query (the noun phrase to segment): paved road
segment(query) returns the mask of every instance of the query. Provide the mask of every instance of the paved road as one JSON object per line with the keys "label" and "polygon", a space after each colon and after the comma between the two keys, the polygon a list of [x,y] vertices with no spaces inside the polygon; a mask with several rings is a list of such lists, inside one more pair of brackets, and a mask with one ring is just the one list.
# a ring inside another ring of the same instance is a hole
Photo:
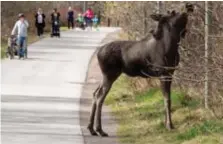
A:
{"label": "paved road", "polygon": [[108,33],[114,31],[114,29],[103,28],[100,32],[90,32],[76,31],[72,30],[61,33],[61,38],[45,38],[29,46],[29,59],[25,60],[3,60],[1,64],[2,65],[1,78],[1,101],[2,109],[1,113],[2,123],[2,144],[73,144],[83,144],[84,142],[80,126],[80,118],[79,114],[80,104],[80,98],[82,89],[82,85],[85,81],[89,61],[93,53],[100,42]]}

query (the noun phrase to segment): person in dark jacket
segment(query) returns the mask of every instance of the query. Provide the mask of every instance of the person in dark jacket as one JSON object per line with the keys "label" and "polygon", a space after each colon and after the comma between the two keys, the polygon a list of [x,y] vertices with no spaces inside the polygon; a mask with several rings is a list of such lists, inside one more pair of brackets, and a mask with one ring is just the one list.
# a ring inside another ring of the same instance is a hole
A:
{"label": "person in dark jacket", "polygon": [[68,28],[69,30],[71,25],[72,29],[74,28],[74,12],[70,6],[68,9],[67,17],[68,21]]}
{"label": "person in dark jacket", "polygon": [[52,28],[52,32],[51,36],[60,36],[60,28],[59,30],[60,26],[60,13],[58,12],[57,11],[56,7],[53,11],[53,13],[51,15]]}
{"label": "person in dark jacket", "polygon": [[35,25],[37,29],[37,34],[40,38],[43,34],[45,25],[45,17],[44,13],[43,13],[41,8],[40,7],[35,15]]}
{"label": "person in dark jacket", "polygon": [[101,12],[99,10],[98,15],[98,25],[102,24],[101,23]]}

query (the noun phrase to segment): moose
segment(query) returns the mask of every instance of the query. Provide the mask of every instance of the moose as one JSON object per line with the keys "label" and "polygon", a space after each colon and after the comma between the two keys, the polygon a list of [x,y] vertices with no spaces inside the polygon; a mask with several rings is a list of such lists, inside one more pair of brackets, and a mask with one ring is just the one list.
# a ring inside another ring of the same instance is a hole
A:
{"label": "moose", "polygon": [[[189,13],[193,11],[192,4],[186,4],[186,12],[177,12],[173,11],[166,14],[151,14],[150,17],[158,23],[155,29],[151,31],[152,35],[151,38],[147,37],[139,41],[117,41],[111,42],[102,46],[98,48],[97,56],[99,64],[103,77],[102,83],[99,85],[93,94],[93,99],[92,108],[90,116],[90,121],[88,125],[88,129],[92,135],[108,136],[108,134],[103,131],[101,121],[101,116],[102,106],[107,94],[112,86],[115,80],[123,73],[127,74],[128,76],[133,77],[139,76],[140,77],[147,78],[156,77],[160,79],[161,87],[164,98],[165,116],[165,127],[170,130],[173,129],[173,126],[171,118],[171,100],[170,96],[171,88],[171,83],[175,68],[179,63],[179,55],[178,51],[180,39],[185,37],[186,31],[186,27],[188,19]],[[96,116],[96,132],[94,129],[94,124],[95,114]]]}

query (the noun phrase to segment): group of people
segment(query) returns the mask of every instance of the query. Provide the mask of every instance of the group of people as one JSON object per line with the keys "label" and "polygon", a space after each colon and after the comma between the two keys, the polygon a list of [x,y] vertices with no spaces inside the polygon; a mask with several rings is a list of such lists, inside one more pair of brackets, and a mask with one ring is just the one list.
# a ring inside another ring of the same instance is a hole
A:
{"label": "group of people", "polygon": [[[40,7],[35,15],[35,25],[37,29],[37,34],[40,38],[43,34],[45,25],[45,19],[46,17],[41,8]],[[56,34],[59,35],[60,18],[60,13],[56,10],[58,9],[54,8],[52,13],[51,14],[51,19],[52,31],[51,36],[56,35]]]}
{"label": "group of people", "polygon": [[[98,31],[98,26],[100,22],[100,18],[98,18],[96,14],[95,16],[94,13],[92,9],[90,8],[88,8],[86,12],[82,14],[80,12],[75,20],[74,16],[74,12],[70,6],[67,13],[68,27],[68,29],[73,28],[74,28],[74,23],[75,23],[80,27],[88,27],[92,28],[93,25]],[[23,47],[20,52],[21,54],[23,53],[24,54],[27,49],[27,32],[29,25],[28,21],[25,19],[25,15],[22,13],[20,13],[18,17],[19,17],[19,19],[15,24],[11,33],[12,37],[13,36],[17,35],[17,40],[19,47]],[[42,37],[44,32],[44,28],[46,24],[45,21],[45,19],[46,17],[41,8],[40,7],[35,15],[35,25],[37,29],[37,36]],[[55,35],[59,35],[60,29],[60,14],[57,10],[56,7],[51,14],[51,18],[52,30],[51,36],[57,34]]]}
{"label": "group of people", "polygon": [[94,13],[92,9],[90,8],[88,8],[86,12],[82,14],[80,12],[78,15],[75,21],[74,20],[74,12],[71,7],[69,7],[67,16],[68,22],[68,29],[70,29],[70,25],[71,25],[73,29],[74,27],[74,22],[76,22],[76,26],[80,27],[81,28],[85,28],[85,26],[88,27],[92,28],[93,25],[98,31],[98,26],[100,23],[100,16],[99,18],[96,14],[95,16]]}

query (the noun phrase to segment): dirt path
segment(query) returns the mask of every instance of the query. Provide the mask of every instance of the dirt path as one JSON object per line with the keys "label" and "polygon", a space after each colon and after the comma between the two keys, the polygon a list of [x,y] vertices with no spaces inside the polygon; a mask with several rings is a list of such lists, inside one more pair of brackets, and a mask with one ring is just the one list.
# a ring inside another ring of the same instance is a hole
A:
{"label": "dirt path", "polygon": [[[104,131],[108,133],[110,137],[91,136],[88,130],[87,129],[91,107],[92,101],[92,95],[94,91],[102,79],[101,71],[100,70],[96,56],[96,54],[94,54],[89,64],[87,77],[86,80],[86,84],[84,85],[81,100],[81,111],[80,115],[81,119],[80,120],[82,131],[84,138],[85,144],[118,144],[118,139],[116,134],[117,130],[117,122],[116,124],[115,119],[111,114],[111,110],[108,106],[104,105],[103,107],[102,114],[102,124]],[[116,33],[112,33],[107,36],[103,41],[103,43],[106,43],[113,40],[117,39],[117,31]]]}
{"label": "dirt path", "polygon": [[[61,32],[61,38],[50,38],[48,37],[29,45],[28,49],[29,53],[28,59],[22,60],[16,58],[12,60],[8,59],[2,60],[1,65],[2,67],[1,74],[1,129],[2,143],[7,144],[85,144],[80,124],[80,100],[88,69],[88,65],[92,55],[100,43],[110,32],[114,32],[115,28],[100,28],[100,32],[92,31],[80,31],[72,30]],[[87,118],[89,109],[88,105],[84,105],[85,110],[83,116]]]}

